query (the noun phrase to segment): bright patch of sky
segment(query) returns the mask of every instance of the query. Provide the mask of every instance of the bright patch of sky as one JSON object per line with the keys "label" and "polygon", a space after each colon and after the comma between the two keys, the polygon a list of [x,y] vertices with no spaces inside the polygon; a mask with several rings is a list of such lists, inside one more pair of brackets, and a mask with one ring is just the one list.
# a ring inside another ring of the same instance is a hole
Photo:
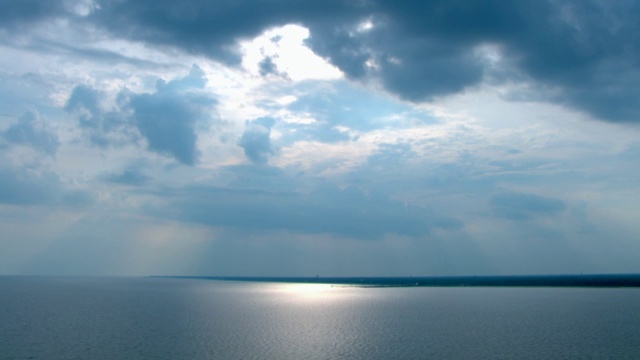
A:
{"label": "bright patch of sky", "polygon": [[[241,43],[241,47],[243,55],[242,65],[246,70],[255,75],[260,75],[261,72],[267,71],[294,81],[311,80],[327,80],[338,79],[343,76],[340,70],[317,55],[303,43],[309,36],[309,29],[296,25],[286,25],[281,27],[267,30],[252,40]],[[265,69],[265,65],[271,67]]]}

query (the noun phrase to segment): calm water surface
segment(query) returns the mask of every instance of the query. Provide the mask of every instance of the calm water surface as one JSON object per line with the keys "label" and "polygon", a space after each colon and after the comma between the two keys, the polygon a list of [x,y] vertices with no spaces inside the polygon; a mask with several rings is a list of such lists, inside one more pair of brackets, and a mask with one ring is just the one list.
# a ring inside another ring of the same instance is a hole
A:
{"label": "calm water surface", "polygon": [[385,359],[542,359],[640,359],[640,289],[520,288],[377,288],[333,287],[329,285],[256,283],[154,278],[60,278],[0,277],[0,359]]}

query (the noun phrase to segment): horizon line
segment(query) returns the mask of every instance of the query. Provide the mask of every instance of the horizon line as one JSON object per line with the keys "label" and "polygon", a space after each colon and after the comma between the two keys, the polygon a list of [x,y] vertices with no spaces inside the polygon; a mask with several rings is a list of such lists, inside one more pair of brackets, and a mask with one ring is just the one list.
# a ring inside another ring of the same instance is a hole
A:
{"label": "horizon line", "polygon": [[370,276],[336,276],[332,277],[308,276],[178,276],[146,276],[150,278],[168,278],[227,281],[264,282],[316,284],[329,284],[374,287],[452,287],[457,286],[480,287],[640,287],[640,274],[636,273],[616,274],[558,274],[536,275],[494,275],[436,276],[404,276],[400,277]]}

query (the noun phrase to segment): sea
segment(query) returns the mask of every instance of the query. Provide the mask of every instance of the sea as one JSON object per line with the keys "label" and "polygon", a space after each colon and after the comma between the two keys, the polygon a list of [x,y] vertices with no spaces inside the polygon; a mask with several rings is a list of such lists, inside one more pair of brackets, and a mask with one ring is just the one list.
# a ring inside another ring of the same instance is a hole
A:
{"label": "sea", "polygon": [[0,359],[640,359],[640,288],[455,287],[367,287],[324,284],[309,284],[136,277],[34,277],[0,276]]}

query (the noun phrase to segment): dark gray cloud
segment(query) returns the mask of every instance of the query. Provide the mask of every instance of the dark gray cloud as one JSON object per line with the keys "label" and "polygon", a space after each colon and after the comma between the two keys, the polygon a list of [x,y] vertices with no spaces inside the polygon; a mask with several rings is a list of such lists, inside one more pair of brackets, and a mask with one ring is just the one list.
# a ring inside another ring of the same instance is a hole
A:
{"label": "dark gray cloud", "polygon": [[59,143],[57,135],[49,129],[39,120],[37,115],[32,112],[26,112],[19,118],[17,122],[11,125],[0,135],[8,142],[16,144],[26,144],[38,151],[52,155],[56,153]]}
{"label": "dark gray cloud", "polygon": [[[540,89],[553,88],[555,93],[536,96],[587,111],[597,117],[608,121],[635,122],[640,118],[640,98],[636,89],[640,83],[640,43],[637,18],[640,14],[640,2],[629,0],[606,2],[593,0],[577,1],[528,0],[512,2],[494,0],[471,2],[459,0],[349,1],[345,0],[323,1],[216,1],[189,0],[178,3],[171,1],[157,1],[152,4],[128,1],[102,1],[99,9],[90,16],[91,21],[116,35],[159,45],[170,45],[230,63],[238,62],[235,44],[238,39],[255,36],[268,27],[293,23],[301,24],[311,29],[310,47],[337,66],[350,78],[360,80],[379,79],[387,90],[411,101],[428,101],[437,97],[456,93],[479,84],[490,75],[495,79],[508,80],[514,75],[540,85]],[[497,68],[488,65],[487,59],[479,55],[478,48],[490,44],[500,51],[502,59]],[[357,26],[368,19],[375,26],[367,31],[359,31]],[[269,64],[264,63],[265,71],[270,69]]]}
{"label": "dark gray cloud", "polygon": [[[502,51],[503,65],[510,70],[514,69],[538,84],[559,89],[559,95],[546,95],[548,99],[585,110],[603,119],[613,121],[636,121],[640,118],[637,93],[633,89],[640,81],[637,67],[640,60],[640,40],[634,35],[638,29],[636,18],[640,11],[640,5],[634,1],[622,1],[609,5],[603,2],[589,1],[521,1],[517,2],[489,1],[478,2],[436,1],[411,1],[377,2],[371,16],[376,25],[370,32],[358,33],[352,31],[347,35],[334,31],[330,34],[312,35],[311,44],[318,51],[331,59],[352,78],[362,78],[368,72],[381,78],[386,88],[406,99],[414,101],[429,100],[433,97],[455,93],[480,83],[488,70],[486,63],[476,52],[479,45],[494,45]],[[374,59],[378,67],[367,70],[363,63]]]}
{"label": "dark gray cloud", "polygon": [[632,89],[637,87],[640,80],[640,74],[637,69],[640,62],[640,40],[634,35],[638,30],[637,16],[640,15],[640,4],[636,1],[601,2],[597,1],[560,1],[547,11],[542,23],[535,23],[530,20],[520,36],[506,41],[505,53],[527,75],[541,84],[559,88],[562,93],[553,100],[585,110],[599,118],[612,121],[637,122],[640,118],[640,111],[637,92]]}
{"label": "dark gray cloud", "polygon": [[67,14],[63,1],[22,0],[18,1],[14,0],[0,0],[0,28],[5,28],[20,27],[33,22]]}
{"label": "dark gray cloud", "polygon": [[266,163],[269,157],[273,155],[275,151],[270,139],[271,128],[275,123],[274,118],[264,117],[245,122],[245,130],[238,144],[244,149],[244,153],[252,162],[259,163]]}
{"label": "dark gray cloud", "polygon": [[[413,101],[431,100],[435,97],[458,92],[481,81],[483,76],[483,65],[474,50],[474,42],[461,36],[457,38],[451,38],[451,31],[460,25],[460,19],[450,15],[449,22],[441,21],[441,17],[445,16],[461,7],[441,1],[412,1],[384,2],[370,2],[371,6],[362,14],[337,28],[329,26],[317,26],[311,28],[311,37],[308,42],[313,49],[336,65],[351,79],[366,80],[370,78],[377,78],[381,80],[386,89],[405,99]],[[374,27],[367,31],[357,31],[358,24],[366,20],[371,21]]]}
{"label": "dark gray cloud", "polygon": [[507,192],[491,196],[491,204],[498,215],[515,220],[526,220],[536,216],[557,214],[566,210],[566,204],[561,200],[531,194],[511,192]]}
{"label": "dark gray cloud", "polygon": [[304,19],[319,21],[334,21],[348,17],[362,6],[359,1],[328,1],[314,0],[301,2],[287,0],[272,1],[268,0],[242,1],[223,0],[214,2],[204,1],[183,1],[179,3],[169,0],[159,0],[152,3],[142,3],[134,1],[99,1],[100,9],[91,16],[92,21],[103,26],[117,35],[161,45],[176,46],[193,53],[205,54],[228,63],[236,63],[240,60],[236,47],[236,40],[254,37],[268,27],[290,23],[309,22]]}

